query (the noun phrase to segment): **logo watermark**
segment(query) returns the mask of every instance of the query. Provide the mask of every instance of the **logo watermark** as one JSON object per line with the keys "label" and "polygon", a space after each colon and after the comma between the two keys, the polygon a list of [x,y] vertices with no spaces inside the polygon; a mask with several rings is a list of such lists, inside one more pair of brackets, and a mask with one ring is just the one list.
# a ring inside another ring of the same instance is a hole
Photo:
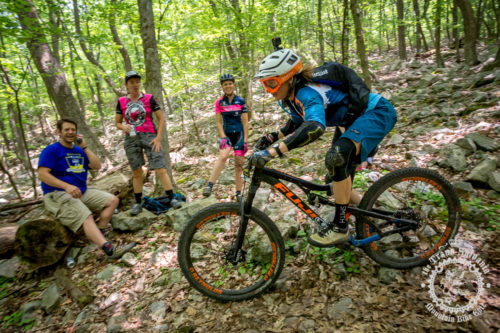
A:
{"label": "logo watermark", "polygon": [[432,301],[425,306],[429,312],[441,320],[448,322],[457,323],[464,322],[472,319],[473,317],[481,315],[485,307],[482,300],[486,289],[490,288],[490,284],[484,281],[484,277],[490,271],[485,261],[476,254],[472,246],[466,242],[458,240],[451,240],[447,249],[437,253],[430,258],[430,263],[423,269],[422,273],[426,279],[421,285],[423,288],[427,288]]}

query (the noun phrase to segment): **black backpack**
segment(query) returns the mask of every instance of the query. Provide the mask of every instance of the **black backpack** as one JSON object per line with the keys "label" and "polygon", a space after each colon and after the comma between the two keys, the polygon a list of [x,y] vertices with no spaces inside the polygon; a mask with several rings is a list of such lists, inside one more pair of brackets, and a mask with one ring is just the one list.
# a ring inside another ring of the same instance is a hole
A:
{"label": "black backpack", "polygon": [[364,112],[367,107],[369,98],[370,91],[362,79],[357,75],[355,71],[348,67],[336,62],[325,62],[323,65],[313,69],[312,80],[314,82],[325,84],[347,93],[349,100],[348,115],[351,119],[351,123]]}

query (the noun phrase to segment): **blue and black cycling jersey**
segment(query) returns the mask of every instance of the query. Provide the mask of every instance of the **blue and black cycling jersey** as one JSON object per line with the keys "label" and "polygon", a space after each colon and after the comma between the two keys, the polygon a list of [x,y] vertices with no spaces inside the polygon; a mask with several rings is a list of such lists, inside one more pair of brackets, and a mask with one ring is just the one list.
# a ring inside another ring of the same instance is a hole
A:
{"label": "blue and black cycling jersey", "polygon": [[223,128],[225,133],[243,132],[243,128],[241,119],[241,115],[248,112],[245,101],[242,97],[235,95],[230,103],[228,96],[223,96],[218,99],[215,103],[215,112],[221,114],[223,119]]}

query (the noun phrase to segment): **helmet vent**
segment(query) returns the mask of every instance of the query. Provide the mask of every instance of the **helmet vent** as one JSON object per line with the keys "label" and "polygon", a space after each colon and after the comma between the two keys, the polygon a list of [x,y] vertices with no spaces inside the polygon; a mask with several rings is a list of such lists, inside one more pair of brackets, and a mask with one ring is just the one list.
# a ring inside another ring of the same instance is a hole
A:
{"label": "helmet vent", "polygon": [[291,55],[287,61],[288,64],[293,65],[297,60],[297,56],[293,55]]}

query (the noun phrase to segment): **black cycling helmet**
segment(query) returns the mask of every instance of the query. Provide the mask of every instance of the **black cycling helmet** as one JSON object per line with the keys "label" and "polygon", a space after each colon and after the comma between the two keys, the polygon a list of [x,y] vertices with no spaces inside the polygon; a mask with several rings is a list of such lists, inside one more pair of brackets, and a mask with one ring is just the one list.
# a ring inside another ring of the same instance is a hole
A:
{"label": "black cycling helmet", "polygon": [[231,74],[226,73],[224,74],[220,77],[220,81],[221,85],[224,81],[232,81],[234,83],[235,81],[234,76]]}
{"label": "black cycling helmet", "polygon": [[126,73],[125,78],[125,82],[126,84],[128,80],[135,77],[141,79],[141,76],[135,71],[130,71]]}

